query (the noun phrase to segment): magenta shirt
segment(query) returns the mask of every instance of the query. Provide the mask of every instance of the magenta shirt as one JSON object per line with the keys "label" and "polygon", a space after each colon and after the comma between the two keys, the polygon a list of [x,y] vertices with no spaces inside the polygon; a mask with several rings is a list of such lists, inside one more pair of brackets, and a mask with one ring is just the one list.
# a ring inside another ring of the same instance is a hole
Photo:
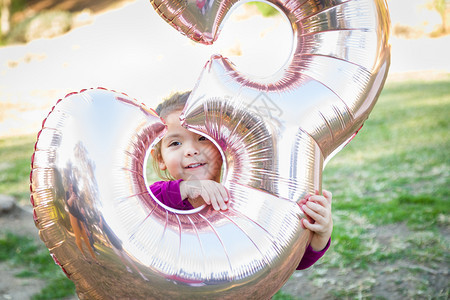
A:
{"label": "magenta shirt", "polygon": [[[162,181],[156,182],[150,186],[150,189],[157,199],[164,204],[175,209],[184,210],[190,210],[194,208],[187,199],[181,199],[181,197],[179,185],[182,179],[175,181]],[[302,270],[308,268],[314,264],[317,260],[321,258],[328,249],[330,245],[330,239],[326,246],[323,250],[319,251],[314,251],[309,244],[306,249],[304,254],[296,270]]]}

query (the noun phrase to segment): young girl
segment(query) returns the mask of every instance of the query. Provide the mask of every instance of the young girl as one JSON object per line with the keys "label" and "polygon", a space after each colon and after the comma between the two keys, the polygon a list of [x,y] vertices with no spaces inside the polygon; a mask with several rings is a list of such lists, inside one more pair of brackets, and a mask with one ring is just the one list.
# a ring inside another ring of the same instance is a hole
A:
{"label": "young girl", "polygon": [[164,119],[167,126],[167,133],[151,152],[155,169],[159,176],[167,181],[157,182],[150,186],[151,191],[162,203],[175,209],[186,210],[192,209],[205,204],[212,205],[215,210],[227,210],[228,193],[220,181],[222,158],[219,151],[213,143],[205,137],[181,127],[179,117],[190,93],[174,94],[155,109],[159,116]]}
{"label": "young girl", "polygon": [[[156,112],[165,122],[167,126],[167,133],[151,152],[153,159],[153,166],[159,176],[166,180],[154,183],[150,187],[153,194],[164,204],[170,207],[181,210],[191,210],[204,204],[211,205],[216,210],[226,210],[228,206],[228,192],[220,182],[222,159],[220,153],[214,144],[205,137],[190,131],[181,126],[179,117],[191,92],[174,94],[156,107]],[[301,220],[302,226],[314,233],[299,265],[298,270],[307,268],[316,262],[328,249],[333,226],[331,212],[331,206],[332,196],[330,192],[324,190],[323,195],[312,195],[299,202],[300,207],[309,218]]]}

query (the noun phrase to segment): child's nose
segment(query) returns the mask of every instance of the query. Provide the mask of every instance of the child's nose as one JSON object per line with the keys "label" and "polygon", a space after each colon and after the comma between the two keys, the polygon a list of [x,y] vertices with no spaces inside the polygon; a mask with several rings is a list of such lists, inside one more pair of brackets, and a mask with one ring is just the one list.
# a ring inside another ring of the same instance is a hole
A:
{"label": "child's nose", "polygon": [[185,154],[187,156],[194,156],[199,154],[199,150],[195,147],[192,145],[191,145],[187,147]]}

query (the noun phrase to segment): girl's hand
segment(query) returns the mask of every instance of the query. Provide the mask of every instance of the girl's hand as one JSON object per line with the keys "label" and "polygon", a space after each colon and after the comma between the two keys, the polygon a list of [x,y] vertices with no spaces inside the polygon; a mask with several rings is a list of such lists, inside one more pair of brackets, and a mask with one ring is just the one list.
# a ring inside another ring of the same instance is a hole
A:
{"label": "girl's hand", "polygon": [[331,209],[332,195],[330,191],[323,190],[323,197],[316,191],[316,195],[310,196],[304,201],[299,202],[299,205],[302,210],[310,219],[302,219],[301,222],[303,227],[310,230],[314,233],[310,243],[311,247],[316,251],[321,251],[326,245],[331,236],[333,225]]}
{"label": "girl's hand", "polygon": [[221,184],[212,180],[191,180],[187,181],[180,181],[180,191],[182,199],[188,198],[191,199],[195,199],[201,197],[207,205],[212,205],[215,211],[221,210],[225,210],[229,207],[227,206],[228,198],[228,193],[224,186]]}

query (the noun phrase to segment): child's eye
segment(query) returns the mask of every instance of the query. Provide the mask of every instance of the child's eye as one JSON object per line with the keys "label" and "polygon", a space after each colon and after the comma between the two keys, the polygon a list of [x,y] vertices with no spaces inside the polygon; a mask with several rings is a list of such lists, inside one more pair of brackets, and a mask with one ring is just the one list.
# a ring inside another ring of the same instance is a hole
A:
{"label": "child's eye", "polygon": [[200,136],[199,139],[199,141],[203,141],[207,140],[206,137],[202,136]]}
{"label": "child's eye", "polygon": [[181,143],[177,141],[173,141],[175,142],[171,142],[168,146],[168,147],[177,146],[181,145]]}

